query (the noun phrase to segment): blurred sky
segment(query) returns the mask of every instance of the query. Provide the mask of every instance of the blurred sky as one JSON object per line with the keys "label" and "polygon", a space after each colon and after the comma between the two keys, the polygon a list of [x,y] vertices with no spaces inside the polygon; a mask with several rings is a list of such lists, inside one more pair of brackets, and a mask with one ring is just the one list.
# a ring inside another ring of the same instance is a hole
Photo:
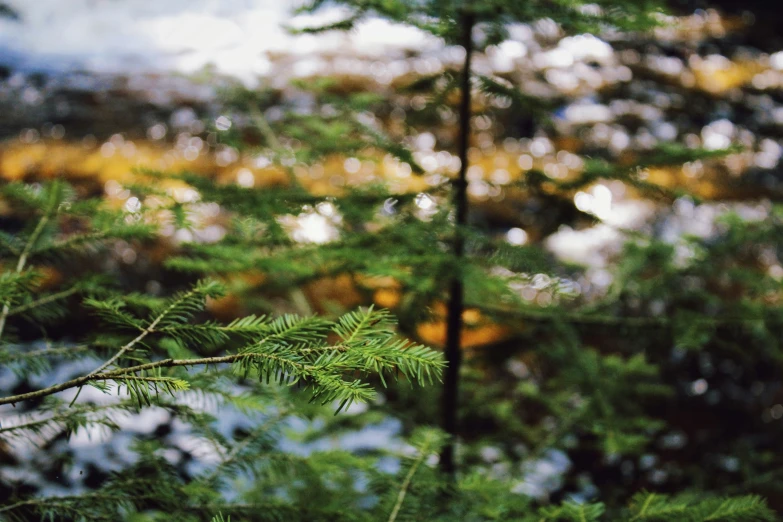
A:
{"label": "blurred sky", "polygon": [[[192,73],[211,63],[220,72],[239,77],[249,83],[269,70],[268,52],[310,54],[351,48],[363,54],[383,54],[390,47],[421,48],[438,44],[415,29],[397,26],[378,20],[366,22],[350,35],[335,33],[317,36],[291,36],[281,25],[290,21],[290,14],[299,2],[288,0],[7,0],[8,4],[21,15],[21,21],[0,19],[0,62],[21,69],[82,69],[105,72],[125,72],[137,70],[173,70]],[[338,8],[326,8],[316,16],[299,17],[296,23],[307,25],[338,19],[341,14]]]}

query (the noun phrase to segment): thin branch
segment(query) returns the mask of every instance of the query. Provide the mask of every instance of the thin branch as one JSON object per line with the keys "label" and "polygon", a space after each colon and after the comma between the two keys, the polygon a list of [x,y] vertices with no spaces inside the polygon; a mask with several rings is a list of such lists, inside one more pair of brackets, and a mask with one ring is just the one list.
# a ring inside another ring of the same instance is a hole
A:
{"label": "thin branch", "polygon": [[284,168],[292,186],[298,188],[302,187],[292,167],[283,163],[281,159],[285,154],[285,149],[280,142],[272,128],[257,106],[250,104],[249,111],[252,119],[256,126],[268,143],[278,158],[279,162]]}
{"label": "thin branch", "polygon": [[[115,404],[100,405],[94,406],[92,405],[79,411],[67,410],[54,411],[51,415],[9,426],[0,427],[0,434],[22,430],[34,429],[38,426],[53,425],[67,425],[68,421],[73,420],[75,415],[85,415],[101,413],[109,410],[122,409],[123,402]],[[106,419],[112,420],[107,415]]]}
{"label": "thin branch", "polygon": [[48,304],[57,300],[63,299],[79,292],[80,288],[76,286],[69,289],[56,293],[52,294],[9,310],[8,316],[11,316],[26,312],[34,308]]}
{"label": "thin branch", "polygon": [[[487,313],[545,321],[549,320],[558,322],[590,325],[621,326],[647,328],[667,328],[673,326],[675,318],[669,316],[661,317],[638,316],[634,317],[589,314],[559,310],[553,313],[526,308],[512,308],[477,302],[467,302],[468,306],[477,308]],[[725,315],[727,316],[696,316],[687,318],[690,322],[716,325],[749,323],[769,320],[769,317],[746,317]]]}
{"label": "thin branch", "polygon": [[48,348],[26,352],[11,353],[4,356],[3,362],[11,362],[19,360],[41,357],[45,357],[63,355],[69,355],[72,353],[76,353],[88,351],[91,347],[88,345],[77,345],[79,346],[55,348]]}
{"label": "thin branch", "polygon": [[244,440],[239,443],[234,445],[232,449],[228,452],[223,460],[209,473],[200,480],[205,482],[211,482],[219,474],[220,470],[235,460],[242,450],[251,444],[256,438],[270,429],[272,425],[283,419],[289,413],[289,409],[281,409],[275,416],[270,419],[264,419],[264,423],[251,432]]}
{"label": "thin branch", "polygon": [[9,251],[14,255],[19,256],[21,252],[12,242],[13,236],[9,237],[4,233],[0,233],[0,243]]}
{"label": "thin branch", "polygon": [[103,364],[88,374],[87,377],[98,374],[111,365],[125,354],[152,332],[157,323],[154,323],[143,330],[136,338],[122,346],[118,352]]}
{"label": "thin branch", "polygon": [[52,416],[20,424],[10,426],[0,427],[0,434],[21,430],[25,430],[37,427],[38,426],[45,425],[58,422],[63,416]]}
{"label": "thin branch", "polygon": [[110,233],[106,231],[99,231],[80,234],[74,234],[62,240],[53,242],[50,244],[45,246],[36,252],[45,252],[55,250],[55,251],[69,248],[73,245],[90,241],[94,241],[108,238]]}
{"label": "thin branch", "polygon": [[298,366],[299,370],[306,373],[317,369],[317,367],[283,359],[270,354],[254,353],[242,353],[232,355],[181,360],[167,359],[125,368],[121,368],[100,373],[91,373],[50,387],[35,391],[8,397],[0,398],[0,405],[11,404],[44,397],[70,389],[83,386],[93,381],[126,380],[133,378],[138,380],[142,377],[133,377],[129,375],[143,371],[160,368],[197,366],[202,365],[213,365],[230,363],[247,358],[262,358],[281,361],[294,366]]}
{"label": "thin branch", "polygon": [[429,454],[426,449],[421,451],[419,456],[415,461],[406,475],[398,493],[396,502],[390,515],[387,522],[395,522],[413,478],[419,467]]}
{"label": "thin branch", "polygon": [[[50,218],[51,213],[54,209],[54,202],[56,200],[53,195],[49,204],[44,214],[39,221],[36,227],[30,236],[24,248],[19,256],[15,270],[15,274],[20,274],[26,265],[30,253],[34,247],[40,235],[43,231]],[[2,336],[8,316],[10,315],[10,302],[6,302],[3,306],[2,312],[0,312],[0,338]]]}
{"label": "thin branch", "polygon": [[154,332],[157,325],[170,313],[173,308],[195,293],[195,288],[187,293],[181,298],[175,301],[162,312],[145,328],[141,332],[138,336],[120,348],[120,350],[112,357],[100,366],[88,374],[88,376],[98,374],[107,368],[129,351],[137,344],[150,334]]}
{"label": "thin branch", "polygon": [[45,497],[38,499],[31,499],[0,507],[0,513],[11,511],[26,506],[39,506],[43,507],[55,505],[66,505],[71,502],[78,502],[86,499],[105,500],[114,500],[118,502],[124,502],[131,499],[141,500],[151,498],[156,498],[154,493],[139,495],[130,495],[126,493],[120,494],[108,494],[97,492],[99,493],[86,493],[81,495]]}

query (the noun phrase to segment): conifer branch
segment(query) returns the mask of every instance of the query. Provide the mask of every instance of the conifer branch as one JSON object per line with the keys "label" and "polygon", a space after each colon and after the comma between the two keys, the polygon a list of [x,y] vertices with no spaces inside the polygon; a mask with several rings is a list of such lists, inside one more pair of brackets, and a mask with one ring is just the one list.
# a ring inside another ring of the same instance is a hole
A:
{"label": "conifer branch", "polygon": [[[52,188],[50,199],[42,216],[35,228],[29,237],[25,245],[18,258],[15,270],[15,274],[20,274],[25,268],[28,258],[40,236],[50,219],[52,213],[55,209],[57,198],[56,199],[57,191]],[[0,337],[1,339],[11,308],[10,302],[5,302],[0,315]]]}
{"label": "conifer branch", "polygon": [[269,431],[272,425],[278,422],[291,412],[287,409],[281,409],[271,418],[264,419],[264,423],[259,426],[249,434],[241,442],[234,445],[215,468],[205,476],[199,479],[208,483],[214,480],[219,474],[221,470],[232,464],[245,449],[252,444],[254,440],[264,433]]}
{"label": "conifer branch", "polygon": [[284,169],[288,177],[292,187],[297,188],[302,188],[300,183],[292,166],[284,163],[280,160],[285,155],[285,150],[271,126],[260,110],[256,105],[251,103],[249,106],[249,110],[254,123],[259,131],[267,141],[277,157],[279,163]]}
{"label": "conifer branch", "polygon": [[408,489],[415,474],[421,464],[426,458],[426,454],[422,453],[414,462],[407,474],[399,490],[395,504],[387,522],[395,522],[398,514],[401,508],[408,490]]}
{"label": "conifer branch", "polygon": [[8,234],[4,232],[0,231],[0,244],[12,254],[18,257],[21,253],[21,251],[15,244],[15,237]]}
{"label": "conifer branch", "polygon": [[156,493],[152,491],[146,494],[130,493],[126,492],[118,493],[107,493],[98,491],[76,495],[46,497],[21,501],[5,506],[0,506],[0,513],[6,513],[26,507],[39,508],[48,508],[59,507],[65,510],[74,510],[75,505],[81,504],[88,500],[94,500],[110,502],[119,504],[128,502],[130,500],[142,500],[156,497]]}
{"label": "conifer branch", "polygon": [[388,518],[386,522],[395,522],[399,514],[414,477],[422,464],[430,456],[441,448],[445,440],[444,434],[436,430],[428,428],[420,428],[411,435],[411,444],[415,447],[417,454],[413,460],[401,484],[396,496],[395,502]]}
{"label": "conifer branch", "polygon": [[10,433],[18,431],[29,430],[35,430],[35,429],[43,426],[48,425],[57,420],[53,417],[49,417],[9,426],[0,426],[0,435],[6,433]]}
{"label": "conifer branch", "polygon": [[[206,366],[256,360],[266,360],[276,364],[277,369],[287,368],[298,373],[293,379],[313,378],[316,385],[316,396],[321,394],[317,388],[322,387],[332,392],[325,394],[327,398],[335,397],[347,401],[370,398],[372,392],[368,389],[358,386],[356,380],[352,383],[342,381],[326,372],[360,369],[347,359],[339,359],[329,356],[321,356],[311,364],[295,358],[285,357],[272,353],[258,351],[258,344],[252,350],[230,355],[190,359],[168,359],[97,373],[95,372],[39,390],[8,397],[0,398],[0,404],[11,404],[44,397],[93,382],[113,380],[120,381],[132,379],[148,382],[163,382],[151,377],[137,376],[138,373],[156,369],[176,367]],[[420,359],[419,369],[423,367],[428,374],[434,370],[439,372],[440,362],[433,357],[436,353],[432,352],[433,356]],[[277,347],[270,344],[270,351],[274,351]],[[342,389],[342,394],[337,392]],[[337,352],[343,351],[338,348]]]}
{"label": "conifer branch", "polygon": [[19,314],[24,313],[30,310],[71,296],[79,292],[82,289],[77,285],[66,290],[48,295],[44,297],[24,304],[9,310],[8,317]]}
{"label": "conifer branch", "polygon": [[395,503],[387,521],[388,522],[395,522],[402,506],[413,478],[415,475],[420,465],[425,461],[429,454],[427,451],[421,450],[419,455],[415,460],[405,477],[400,487]]}
{"label": "conifer branch", "polygon": [[33,358],[48,357],[63,355],[69,355],[75,353],[88,352],[92,347],[88,345],[78,345],[80,346],[67,347],[47,348],[25,352],[15,352],[2,355],[2,362],[11,362]]}
{"label": "conifer branch", "polygon": [[0,427],[0,435],[5,434],[10,437],[20,436],[20,432],[27,434],[42,434],[46,428],[59,428],[72,432],[82,427],[90,425],[100,425],[115,429],[119,429],[111,416],[112,412],[126,412],[132,408],[131,402],[126,401],[122,402],[96,405],[90,404],[79,405],[71,408],[59,408],[49,412],[44,416],[37,416],[33,414],[22,414],[14,421],[18,423]]}
{"label": "conifer branch", "polygon": [[[467,305],[489,313],[501,316],[516,317],[545,321],[557,321],[575,324],[613,326],[624,326],[640,328],[671,328],[676,318],[669,316],[656,317],[646,316],[631,316],[601,315],[589,313],[569,312],[558,309],[555,313],[535,309],[531,307],[522,307],[512,308],[485,303],[470,301]],[[715,316],[693,316],[690,321],[707,325],[739,324],[766,321],[769,317],[724,315]]]}
{"label": "conifer branch", "polygon": [[[0,405],[11,404],[44,397],[93,382],[120,379],[128,379],[133,374],[154,369],[176,367],[186,367],[204,365],[213,365],[229,363],[248,358],[266,358],[279,360],[279,358],[272,355],[253,353],[245,353],[224,356],[182,360],[166,359],[125,368],[121,368],[101,373],[92,373],[76,378],[39,390],[13,396],[0,398]],[[303,371],[314,368],[302,365]]]}
{"label": "conifer branch", "polygon": [[111,235],[110,231],[97,231],[93,232],[83,233],[69,235],[67,238],[49,243],[36,250],[36,253],[42,253],[50,251],[54,251],[56,252],[66,250],[87,243],[109,238]]}
{"label": "conifer branch", "polygon": [[173,302],[146,327],[141,332],[138,336],[121,347],[115,355],[87,375],[89,376],[98,374],[118,360],[145,338],[149,335],[154,332],[158,324],[163,320],[179,305],[197,292],[197,287],[186,293],[181,297]]}

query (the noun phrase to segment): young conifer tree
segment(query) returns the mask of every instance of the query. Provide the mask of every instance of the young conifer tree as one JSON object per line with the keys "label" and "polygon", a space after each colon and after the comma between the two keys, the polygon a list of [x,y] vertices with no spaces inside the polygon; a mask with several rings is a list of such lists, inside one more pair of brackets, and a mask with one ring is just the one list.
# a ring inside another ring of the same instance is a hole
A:
{"label": "young conifer tree", "polygon": [[[449,94],[461,86],[459,130],[451,143],[461,163],[452,183],[442,183],[415,196],[377,187],[315,197],[297,185],[262,195],[227,186],[217,194],[192,175],[185,178],[224,205],[243,209],[259,219],[272,202],[295,202],[290,215],[332,217],[336,208],[340,216],[337,239],[324,245],[293,249],[264,264],[254,260],[253,250],[243,241],[200,248],[204,253],[222,251],[221,257],[244,269],[253,267],[289,276],[275,281],[283,287],[323,277],[349,273],[360,286],[369,278],[392,277],[403,290],[402,325],[411,328],[434,301],[448,296],[446,354],[450,364],[439,413],[448,434],[456,436],[460,347],[465,302],[503,321],[532,321],[545,323],[531,334],[520,336],[538,343],[557,370],[544,390],[520,389],[520,397],[540,404],[561,420],[560,432],[548,436],[560,438],[576,426],[598,440],[592,444],[606,457],[641,453],[664,425],[639,406],[673,393],[669,385],[660,385],[658,369],[641,352],[629,358],[583,348],[584,329],[616,328],[627,336],[643,332],[651,339],[674,337],[676,344],[707,343],[705,331],[736,323],[737,317],[726,316],[695,320],[686,310],[675,309],[671,317],[625,317],[624,301],[637,285],[629,280],[645,270],[674,270],[679,278],[695,268],[674,268],[671,249],[658,253],[666,263],[656,268],[641,259],[662,249],[657,241],[630,245],[619,271],[635,275],[617,278],[608,299],[577,311],[555,307],[542,309],[521,301],[508,287],[526,271],[560,277],[564,270],[536,248],[515,248],[468,224],[466,191],[467,146],[469,134],[472,50],[502,41],[509,22],[529,22],[546,15],[569,29],[645,29],[657,22],[650,5],[575,4],[507,6],[502,3],[345,3],[355,11],[345,20],[310,31],[349,29],[364,16],[382,16],[427,30],[467,50],[462,70],[442,72],[422,84],[441,88],[430,93],[434,106],[449,106]],[[278,153],[289,143],[290,167],[295,161],[310,162],[332,153],[360,154],[369,147],[386,152],[421,172],[411,156],[356,115],[368,109],[368,96],[363,93],[345,100],[325,86],[315,89],[316,107],[329,107],[319,115],[299,115],[295,109],[270,125],[257,111],[254,116],[268,150]],[[617,179],[651,197],[674,199],[679,193],[644,181],[643,168],[670,165],[718,156],[726,151],[701,151],[670,145],[653,151],[622,167],[605,161],[587,161],[581,175],[563,182],[533,168],[521,183],[530,193],[573,192],[602,179]],[[477,75],[474,83],[482,96],[503,97],[515,105],[534,112],[536,101],[499,78]],[[487,403],[499,399],[490,392],[473,392],[475,402],[462,408],[483,414]],[[455,467],[453,437],[445,444],[439,465],[452,476]],[[494,416],[514,426],[508,432],[534,440],[529,427],[507,414]],[[188,270],[207,270],[192,259],[172,260],[171,266]],[[740,324],[761,319],[748,308],[741,313]],[[478,24],[486,38],[478,43],[473,41],[473,24]],[[449,198],[452,202],[428,213],[430,202]],[[574,403],[574,391],[589,399],[582,404]],[[698,247],[713,251],[712,243],[696,241]],[[516,273],[497,277],[499,267]],[[644,497],[642,503],[656,499],[653,495]],[[318,10],[320,2],[305,9]],[[661,355],[651,357],[660,365]],[[280,224],[267,222],[269,229]]]}
{"label": "young conifer tree", "polygon": [[[476,85],[486,97],[502,98],[530,113],[545,114],[545,103],[527,95],[503,79],[475,73],[472,67],[473,54],[506,41],[512,24],[529,23],[545,18],[555,21],[566,33],[607,31],[611,30],[640,31],[649,30],[660,23],[661,4],[654,2],[600,1],[530,2],[435,0],[420,2],[355,2],[348,0],[340,3],[350,11],[345,19],[323,27],[306,28],[302,32],[318,32],[332,30],[349,30],[367,16],[379,17],[412,26],[443,39],[447,45],[460,46],[464,52],[464,60],[459,70],[441,73],[444,87],[432,95],[435,105],[442,103],[455,90],[459,92],[458,129],[454,143],[460,165],[456,176],[452,179],[448,221],[452,227],[447,255],[451,256],[448,287],[445,356],[448,363],[444,382],[441,407],[442,427],[452,438],[444,447],[440,462],[443,471],[452,476],[456,469],[453,442],[458,433],[459,385],[462,353],[461,338],[464,327],[466,266],[471,262],[465,256],[470,233],[467,172],[469,168],[468,150],[470,145],[473,113],[472,91]],[[597,162],[588,165],[579,178],[562,184],[536,170],[529,171],[524,182],[531,191],[544,184],[558,191],[578,189],[601,179],[622,179],[631,185],[650,190],[661,190],[635,177],[640,167],[658,164],[675,164],[704,157],[705,152],[676,150],[670,148],[622,169]],[[540,258],[534,262],[522,252],[516,270],[538,268],[539,273],[554,273],[553,267],[541,267]],[[490,302],[502,296],[474,299],[473,304],[492,309]],[[325,4],[317,0],[301,8],[301,12],[315,12]],[[486,247],[473,248],[472,257],[487,255]],[[491,257],[493,261],[504,253],[497,250]],[[477,28],[481,33],[481,39],[476,38]],[[439,78],[428,79],[435,84]],[[717,155],[713,151],[705,156]]]}

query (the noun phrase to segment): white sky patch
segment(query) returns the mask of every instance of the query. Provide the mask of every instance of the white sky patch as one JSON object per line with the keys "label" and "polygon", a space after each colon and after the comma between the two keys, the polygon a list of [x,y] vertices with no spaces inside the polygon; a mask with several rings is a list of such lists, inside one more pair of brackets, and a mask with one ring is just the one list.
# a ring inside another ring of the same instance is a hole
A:
{"label": "white sky patch", "polygon": [[243,168],[238,171],[236,176],[237,180],[237,184],[243,187],[248,188],[253,187],[255,183],[255,176],[248,168]]}
{"label": "white sky patch", "polygon": [[339,230],[338,226],[342,221],[342,217],[332,203],[323,203],[318,205],[317,209],[308,208],[297,216],[289,215],[283,216],[278,220],[288,231],[294,241],[302,243],[315,243],[320,244],[332,241],[339,237]]}
{"label": "white sky patch", "polygon": [[566,51],[574,57],[574,59],[581,61],[587,61],[594,60],[600,62],[609,61],[612,57],[614,52],[611,46],[607,43],[593,35],[587,34],[581,34],[564,38],[559,42],[558,47]]}
{"label": "white sky patch", "polygon": [[650,219],[655,212],[655,205],[649,202],[620,199],[616,202],[612,202],[610,188],[599,184],[598,198],[592,191],[580,193],[587,202],[580,202],[596,208],[602,215],[603,223],[583,230],[575,230],[569,227],[563,227],[546,239],[545,247],[560,259],[585,265],[591,267],[601,267],[606,266],[610,257],[619,251],[627,238],[619,229],[637,229]]}
{"label": "white sky patch", "polygon": [[779,70],[783,70],[783,51],[778,51],[770,56],[770,64],[774,69]]}
{"label": "white sky patch", "polygon": [[607,105],[592,103],[575,103],[568,106],[565,110],[564,118],[570,123],[581,124],[603,122],[610,122],[613,116],[612,112]]}
{"label": "white sky patch", "polygon": [[507,242],[513,245],[520,246],[526,244],[528,239],[528,235],[523,229],[514,227],[510,229],[506,235]]}
{"label": "white sky patch", "polygon": [[554,253],[557,257],[565,261],[583,264],[589,266],[605,266],[610,254],[618,251],[624,240],[624,236],[617,229],[603,224],[600,224],[591,228],[579,231],[574,230],[569,227],[563,227],[557,232],[548,237],[545,244],[547,249]]}
{"label": "white sky patch", "polygon": [[602,219],[604,219],[611,214],[612,206],[612,193],[605,185],[596,185],[588,192],[578,192],[574,197],[575,206],[580,210],[584,212],[590,213]]}
{"label": "white sky patch", "polygon": [[[92,71],[113,73],[120,72],[173,70],[189,74],[211,64],[219,73],[231,75],[251,84],[270,71],[271,64],[268,53],[292,53],[304,56],[339,51],[349,51],[363,56],[386,55],[390,49],[436,49],[443,46],[439,40],[416,29],[378,19],[366,20],[350,33],[331,32],[320,35],[292,35],[284,28],[298,2],[267,0],[169,0],[154,2],[147,0],[8,0],[9,5],[21,14],[22,23],[0,19],[0,50],[9,55],[19,55],[27,66],[60,69],[80,66]],[[336,8],[326,8],[319,13],[296,20],[299,26],[316,26],[340,19],[345,12]]]}
{"label": "white sky patch", "polygon": [[108,442],[111,438],[111,431],[106,427],[96,424],[93,424],[81,427],[72,434],[68,441],[69,447],[87,447],[102,443]]}
{"label": "white sky patch", "polygon": [[490,54],[493,65],[496,72],[509,72],[515,69],[517,60],[526,56],[528,52],[527,46],[522,42],[511,40],[507,40],[494,48]]}

